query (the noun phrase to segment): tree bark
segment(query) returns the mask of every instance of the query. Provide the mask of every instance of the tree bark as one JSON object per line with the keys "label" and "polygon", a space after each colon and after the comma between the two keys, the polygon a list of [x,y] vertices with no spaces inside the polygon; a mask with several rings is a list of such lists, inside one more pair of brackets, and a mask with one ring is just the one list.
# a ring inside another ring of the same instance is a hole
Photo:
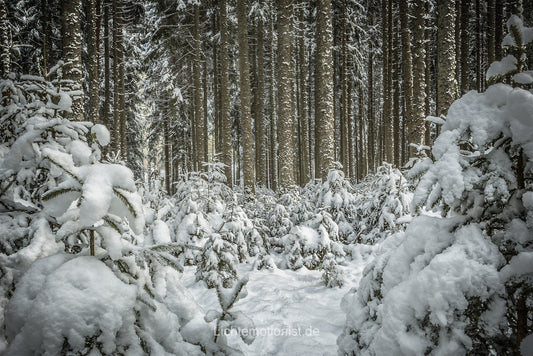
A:
{"label": "tree bark", "polygon": [[96,0],[88,0],[89,13],[88,14],[88,25],[89,33],[87,42],[88,51],[89,91],[88,114],[88,120],[94,123],[98,123],[99,95],[99,84],[98,61],[97,49],[99,45],[97,40],[96,17]]}
{"label": "tree bark", "polygon": [[437,59],[438,72],[437,81],[438,98],[437,107],[437,115],[446,115],[450,106],[456,97],[457,85],[453,74],[455,71],[455,39],[453,30],[453,26],[455,22],[455,9],[453,0],[440,0],[438,3],[438,16],[437,20],[438,36],[437,46],[438,50]]}
{"label": "tree bark", "polygon": [[470,57],[469,52],[469,11],[471,0],[461,0],[461,29],[460,44],[461,62],[460,66],[461,72],[461,94],[465,94],[466,92],[470,90],[469,71],[470,71],[469,60]]}
{"label": "tree bark", "polygon": [[203,170],[202,162],[207,162],[207,152],[205,149],[205,143],[207,138],[204,135],[205,127],[204,129],[203,103],[201,57],[200,19],[199,21],[200,13],[199,4],[194,4],[194,10],[193,51],[193,83],[194,85],[193,94],[195,118],[196,140],[194,143],[196,146],[198,170]]}
{"label": "tree bark", "polygon": [[242,147],[243,151],[243,174],[245,191],[249,193],[255,194],[254,159],[253,136],[251,110],[250,75],[249,61],[248,38],[247,13],[246,0],[237,0],[238,34],[239,54],[240,89],[241,111]]}
{"label": "tree bark", "polygon": [[233,150],[232,141],[232,123],[230,115],[229,79],[228,37],[227,22],[227,0],[220,0],[220,53],[219,63],[220,67],[220,86],[219,90],[220,94],[220,115],[222,139],[222,161],[225,165],[225,172],[227,183],[227,185],[231,187],[233,183],[232,164],[232,154]]}
{"label": "tree bark", "polygon": [[317,0],[317,7],[316,56],[316,73],[315,104],[316,126],[318,153],[318,158],[317,156],[319,177],[325,180],[327,177],[329,169],[333,167],[333,162],[335,158],[334,146],[335,138],[333,92],[332,43],[332,25],[331,4],[331,0]]}
{"label": "tree bark", "polygon": [[267,128],[264,111],[265,111],[265,89],[264,66],[264,33],[263,18],[259,15],[257,22],[256,69],[256,73],[255,112],[254,110],[255,118],[254,123],[257,134],[256,145],[256,170],[256,178],[257,184],[266,187],[268,182],[267,173]]}
{"label": "tree bark", "polygon": [[[410,157],[415,157],[417,154],[417,149],[410,144],[420,145],[424,143],[425,123],[425,100],[426,96],[425,69],[425,22],[424,15],[426,11],[426,0],[414,0],[413,45],[413,78],[417,78],[413,82],[413,99],[412,116],[410,122],[408,122],[408,135]],[[453,70],[451,74],[453,76]]]}
{"label": "tree bark", "polygon": [[292,0],[277,0],[278,16],[277,22],[278,40],[278,111],[278,118],[279,158],[280,162],[279,183],[282,189],[287,189],[296,184],[296,174],[295,170],[296,160],[296,153],[294,107],[294,98],[293,94],[294,86],[294,72],[293,53],[292,49],[294,33],[293,14],[294,8]]}
{"label": "tree bark", "polygon": [[81,56],[82,50],[81,17],[81,0],[62,0],[62,48],[63,50],[62,57],[65,64],[63,68],[63,79],[64,87],[73,92],[72,111],[67,117],[73,120],[82,121],[84,116],[83,111],[83,105],[82,80],[83,82],[82,60]]}

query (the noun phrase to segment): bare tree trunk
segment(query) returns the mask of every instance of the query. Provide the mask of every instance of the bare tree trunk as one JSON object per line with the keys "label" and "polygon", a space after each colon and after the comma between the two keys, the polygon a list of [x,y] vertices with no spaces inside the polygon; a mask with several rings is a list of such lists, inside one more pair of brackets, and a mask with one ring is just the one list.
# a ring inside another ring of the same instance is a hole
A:
{"label": "bare tree trunk", "polygon": [[438,96],[437,115],[446,115],[449,107],[456,98],[457,86],[454,75],[456,63],[455,62],[455,39],[453,30],[453,26],[455,22],[455,11],[454,2],[450,0],[441,0],[438,4],[438,41],[437,45],[438,49],[438,71],[437,82]]}
{"label": "bare tree trunk", "polygon": [[62,0],[62,38],[63,52],[62,57],[65,63],[63,70],[63,77],[64,87],[75,93],[72,102],[72,112],[67,116],[71,119],[80,121],[84,119],[82,85],[83,77],[81,51],[82,53],[81,12],[81,0]]}
{"label": "bare tree trunk", "polygon": [[373,63],[374,59],[373,48],[372,44],[370,44],[368,62],[368,117],[367,121],[368,129],[367,148],[366,153],[367,151],[368,168],[367,173],[373,172],[375,168],[375,126],[376,122],[374,106],[374,82]]}
{"label": "bare tree trunk", "polygon": [[399,22],[397,18],[394,22],[394,40],[390,43],[395,45],[393,47],[392,66],[392,70],[391,74],[393,82],[393,116],[392,114],[393,122],[393,143],[394,147],[393,152],[393,162],[396,167],[400,166],[401,149],[400,142],[400,86],[399,82],[400,66],[399,60],[400,56],[400,37],[398,36],[399,30]]}
{"label": "bare tree trunk", "polygon": [[204,135],[205,128],[204,125],[203,109],[202,105],[203,99],[202,87],[201,50],[200,25],[199,16],[200,18],[200,13],[199,4],[194,4],[194,12],[193,49],[193,81],[194,85],[193,94],[195,117],[196,140],[194,143],[196,147],[197,157],[197,162],[198,170],[203,170],[202,162],[207,162],[207,152],[205,149],[205,143],[207,139]]}
{"label": "bare tree trunk", "polygon": [[469,71],[470,71],[469,60],[470,56],[469,55],[469,11],[471,0],[461,0],[461,29],[460,44],[461,62],[460,66],[461,72],[461,94],[464,94],[471,89],[470,88]]}
{"label": "bare tree trunk", "polygon": [[110,79],[111,75],[110,52],[110,47],[109,43],[110,39],[109,32],[109,4],[107,0],[104,0],[104,63],[104,96],[103,119],[103,124],[110,128],[110,123],[111,119],[110,115],[111,105],[111,88]]}
{"label": "bare tree trunk", "polygon": [[318,0],[317,5],[316,62],[316,74],[315,103],[316,107],[315,114],[316,118],[318,155],[317,159],[319,175],[324,181],[327,177],[329,169],[333,167],[333,162],[335,158],[334,144],[335,140],[333,90],[332,46],[332,35],[331,0]]}
{"label": "bare tree trunk", "polygon": [[301,8],[299,17],[300,21],[300,25],[298,43],[299,75],[299,81],[300,85],[299,92],[299,111],[300,133],[299,131],[301,153],[300,157],[301,165],[301,176],[300,185],[305,186],[311,179],[309,149],[309,122],[307,114],[308,107],[307,88],[307,69],[305,53],[305,17],[304,10]]}
{"label": "bare tree trunk", "polygon": [[7,17],[7,9],[6,4],[4,0],[0,0],[0,78],[5,79],[11,71],[11,35],[10,26]]}
{"label": "bare tree trunk", "polygon": [[263,20],[261,16],[259,16],[256,29],[257,31],[256,60],[256,81],[255,85],[256,89],[254,101],[255,103],[255,118],[254,122],[257,135],[256,144],[256,174],[257,184],[263,186],[267,186],[268,179],[267,176],[267,128],[264,111],[265,111],[265,89],[264,66],[264,33]]}
{"label": "bare tree trunk", "polygon": [[274,24],[274,15],[272,11],[271,26],[271,55],[270,78],[270,113],[271,141],[270,150],[271,164],[270,162],[271,169],[270,171],[271,187],[274,191],[278,190],[279,177],[278,170],[279,165],[278,156],[277,114],[275,89],[277,85],[276,81],[275,62],[276,64],[275,51]]}
{"label": "bare tree trunk", "polygon": [[87,42],[88,52],[89,89],[88,120],[94,123],[98,123],[99,93],[99,84],[98,61],[97,49],[99,45],[96,35],[97,31],[96,27],[97,23],[96,18],[96,0],[88,0],[89,13],[88,14],[88,25],[89,33]]}
{"label": "bare tree trunk", "polygon": [[233,150],[232,141],[232,123],[230,115],[229,79],[228,39],[227,20],[227,0],[220,0],[220,65],[220,116],[222,135],[222,161],[225,165],[225,173],[228,186],[232,186],[233,182],[232,167],[232,154]]}
{"label": "bare tree trunk", "polygon": [[420,145],[424,143],[425,123],[425,99],[426,95],[425,86],[425,59],[425,22],[424,15],[426,11],[426,0],[414,0],[413,47],[413,78],[417,78],[413,82],[413,109],[411,121],[408,124],[408,130],[410,149],[410,157],[415,157],[417,154],[417,149],[411,146],[411,144]]}
{"label": "bare tree trunk", "polygon": [[404,94],[405,108],[403,120],[409,123],[409,128],[413,122],[412,114],[413,115],[412,105],[413,91],[413,68],[412,61],[411,40],[411,35],[409,17],[409,1],[405,0],[400,0],[399,3],[400,21],[401,25],[402,69],[402,90]]}
{"label": "bare tree trunk", "polygon": [[294,30],[293,17],[294,8],[292,0],[277,0],[278,16],[277,22],[278,40],[278,68],[279,72],[278,89],[278,108],[279,112],[278,116],[279,158],[280,162],[279,183],[284,190],[296,184],[295,160],[296,154],[296,146],[294,133],[295,129],[294,108],[294,99],[293,95],[294,85],[294,69],[292,45],[293,45]]}
{"label": "bare tree trunk", "polygon": [[239,51],[240,92],[241,106],[241,121],[242,137],[243,159],[243,174],[245,191],[249,193],[255,194],[254,161],[254,154],[251,109],[250,76],[249,60],[248,39],[247,13],[246,0],[237,0],[238,33]]}

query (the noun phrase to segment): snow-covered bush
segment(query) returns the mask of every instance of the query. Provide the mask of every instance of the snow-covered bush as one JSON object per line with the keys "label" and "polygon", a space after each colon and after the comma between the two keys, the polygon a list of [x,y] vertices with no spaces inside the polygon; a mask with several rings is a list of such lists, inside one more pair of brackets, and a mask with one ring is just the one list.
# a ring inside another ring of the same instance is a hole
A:
{"label": "snow-covered bush", "polygon": [[103,355],[126,354],[136,355],[169,353],[174,354],[202,354],[207,350],[215,351],[219,348],[214,345],[212,328],[203,320],[203,315],[191,296],[181,285],[178,274],[171,267],[159,268],[152,277],[149,272],[149,266],[144,266],[136,261],[142,255],[134,253],[114,261],[87,256],[76,257],[68,254],[58,254],[36,261],[22,279],[6,309],[6,331],[9,344],[6,355],[39,354],[90,354],[96,352]]}
{"label": "snow-covered bush", "polygon": [[[469,92],[450,106],[444,126],[432,149],[434,161],[423,160],[413,167],[415,174],[422,174],[413,196],[413,205],[418,211],[433,210],[443,217],[420,216],[414,219],[404,233],[393,234],[381,244],[381,253],[365,270],[358,290],[347,295],[342,306],[347,313],[346,328],[337,341],[341,352],[375,355],[400,353],[405,354],[519,354],[521,340],[532,332],[531,317],[533,294],[533,94],[529,91],[503,84],[494,84],[485,93]],[[533,40],[532,29],[523,27],[520,20],[513,16],[508,24],[514,43],[523,43],[524,37]]]}
{"label": "snow-covered bush", "polygon": [[337,342],[341,352],[369,355],[410,354],[415,355],[448,355],[463,354],[468,350],[477,351],[481,354],[489,354],[488,350],[480,348],[485,340],[497,331],[503,312],[503,300],[500,295],[503,286],[498,275],[498,267],[503,259],[495,246],[477,224],[460,227],[462,219],[443,219],[432,217],[417,217],[408,227],[405,233],[398,233],[385,240],[381,247],[382,252],[366,267],[358,289],[346,295],[341,305],[347,316],[345,328]]}
{"label": "snow-covered bush", "polygon": [[256,332],[254,332],[255,326],[252,320],[242,312],[233,310],[234,305],[237,301],[246,297],[248,293],[246,287],[248,281],[247,276],[237,282],[235,286],[231,288],[225,288],[217,285],[217,297],[221,311],[209,310],[204,318],[208,323],[216,320],[215,335],[215,342],[227,348],[227,336],[233,328],[238,331],[241,338],[246,344],[251,344],[255,339]]}
{"label": "snow-covered bush", "polygon": [[156,220],[152,229],[159,245],[151,247],[142,247],[144,220],[141,198],[137,192],[131,171],[122,165],[100,162],[100,148],[109,143],[109,132],[104,126],[86,122],[72,122],[62,117],[70,111],[71,97],[52,82],[36,77],[23,77],[0,81],[1,102],[7,105],[0,107],[5,139],[0,146],[0,233],[9,237],[2,241],[0,253],[0,309],[5,310],[0,319],[0,347],[8,355],[35,354],[163,354],[200,354],[222,350],[214,342],[213,332],[186,291],[181,287],[176,270],[182,269],[177,259],[184,249],[169,244],[169,232],[164,221]]}
{"label": "snow-covered bush", "polygon": [[349,242],[354,232],[354,222],[356,204],[356,200],[353,193],[353,189],[349,181],[345,179],[344,172],[339,169],[333,169],[328,172],[327,180],[318,188],[315,205],[320,209],[322,209],[329,213],[338,226],[339,230],[339,239],[344,242]]}
{"label": "snow-covered bush", "polygon": [[326,287],[330,288],[337,287],[342,287],[344,283],[344,278],[342,269],[340,269],[337,263],[333,254],[329,253],[324,257],[322,265],[323,272],[322,279]]}
{"label": "snow-covered bush", "polygon": [[327,212],[323,211],[315,214],[314,218],[292,228],[289,234],[283,237],[283,245],[285,246],[284,257],[285,263],[288,268],[295,270],[305,266],[308,269],[316,269],[321,267],[325,257],[328,253],[332,253],[336,258],[341,258],[345,256],[341,243],[339,242],[338,227]]}
{"label": "snow-covered bush", "polygon": [[191,264],[195,264],[202,250],[209,239],[215,234],[223,234],[237,246],[238,260],[242,261],[248,256],[253,256],[258,253],[263,253],[268,247],[268,241],[264,235],[264,231],[258,230],[254,224],[254,220],[260,222],[261,218],[257,217],[253,220],[249,218],[246,211],[237,203],[238,197],[229,187],[224,184],[225,178],[223,171],[224,165],[219,162],[207,164],[208,171],[201,173],[192,173],[184,180],[177,184],[177,194],[173,197],[178,211],[168,221],[178,244],[186,247],[185,262]]}
{"label": "snow-covered bush", "polygon": [[202,250],[201,254],[198,258],[196,276],[196,280],[204,280],[209,288],[213,288],[220,286],[227,288],[232,287],[237,280],[237,267],[239,262],[238,255],[238,248],[227,230],[217,232],[212,232],[209,237]]}
{"label": "snow-covered bush", "polygon": [[397,220],[409,214],[412,194],[408,182],[401,172],[389,164],[385,163],[378,168],[376,173],[367,177],[356,187],[355,210],[355,231],[349,238],[349,242],[373,244],[387,236],[395,232],[403,229],[402,223]]}

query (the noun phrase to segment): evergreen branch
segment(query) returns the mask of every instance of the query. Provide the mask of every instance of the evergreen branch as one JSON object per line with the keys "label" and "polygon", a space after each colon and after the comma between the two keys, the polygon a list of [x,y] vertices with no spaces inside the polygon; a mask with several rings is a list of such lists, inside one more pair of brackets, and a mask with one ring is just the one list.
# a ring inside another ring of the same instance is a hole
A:
{"label": "evergreen branch", "polygon": [[122,232],[120,228],[118,227],[117,223],[113,221],[111,217],[108,215],[107,215],[102,218],[111,228],[112,228],[120,234],[122,234]]}
{"label": "evergreen branch", "polygon": [[55,198],[63,194],[65,194],[71,192],[80,192],[81,194],[81,189],[73,187],[69,188],[57,188],[49,191],[45,193],[41,196],[42,201],[47,201]]}
{"label": "evergreen branch", "polygon": [[61,164],[56,161],[50,157],[48,156],[43,157],[48,160],[55,165],[61,169],[73,178],[81,185],[83,184],[82,180],[72,172]]}
{"label": "evergreen branch", "polygon": [[137,212],[136,212],[134,207],[129,201],[123,193],[118,190],[121,188],[113,187],[113,191],[117,196],[126,206],[130,212],[133,216],[133,217],[137,218]]}

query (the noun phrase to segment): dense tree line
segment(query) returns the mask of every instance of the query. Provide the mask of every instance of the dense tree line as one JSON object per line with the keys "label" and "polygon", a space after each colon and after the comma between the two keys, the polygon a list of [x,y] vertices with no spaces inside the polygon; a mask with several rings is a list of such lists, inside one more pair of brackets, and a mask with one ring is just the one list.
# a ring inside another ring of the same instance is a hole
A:
{"label": "dense tree line", "polygon": [[203,162],[223,161],[228,186],[241,185],[251,193],[259,186],[276,189],[305,184],[314,179],[324,179],[335,162],[340,162],[347,177],[359,181],[384,161],[403,166],[412,158],[426,155],[440,125],[424,120],[428,116],[445,118],[449,106],[459,95],[472,89],[483,91],[487,86],[484,73],[491,62],[502,58],[501,41],[506,20],[512,12],[531,17],[531,3],[518,1],[472,0],[450,1],[417,0],[233,1],[180,1],[160,0],[147,2],[116,0],[38,1],[26,0],[17,2],[0,2],[2,76],[14,72],[43,75],[59,61],[63,60],[62,85],[80,93],[75,99],[71,117],[107,124],[112,130],[112,147],[106,152],[128,162],[138,176],[155,177],[163,170],[166,190],[172,194],[174,183],[185,173],[204,169]]}

